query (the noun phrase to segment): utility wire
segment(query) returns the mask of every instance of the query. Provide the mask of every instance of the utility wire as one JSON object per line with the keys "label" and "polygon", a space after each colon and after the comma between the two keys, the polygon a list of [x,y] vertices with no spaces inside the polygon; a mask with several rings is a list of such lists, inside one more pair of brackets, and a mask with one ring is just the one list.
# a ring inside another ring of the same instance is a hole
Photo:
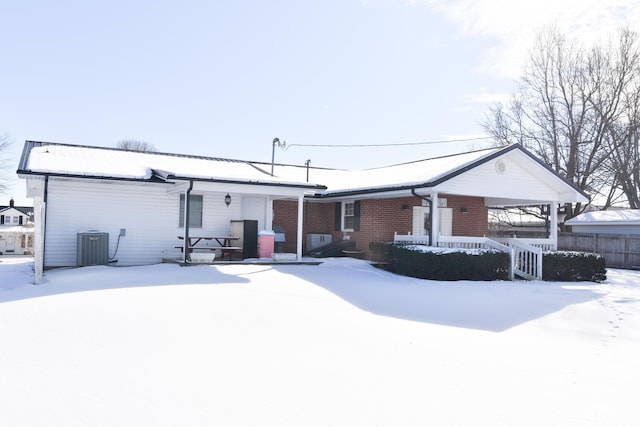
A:
{"label": "utility wire", "polygon": [[461,139],[444,140],[428,141],[424,142],[402,143],[371,144],[288,144],[282,149],[286,150],[291,147],[297,146],[304,147],[318,147],[329,148],[372,147],[406,146],[425,145],[437,144],[455,142],[461,142],[481,140],[491,139],[492,137],[486,136],[488,137],[481,137]]}

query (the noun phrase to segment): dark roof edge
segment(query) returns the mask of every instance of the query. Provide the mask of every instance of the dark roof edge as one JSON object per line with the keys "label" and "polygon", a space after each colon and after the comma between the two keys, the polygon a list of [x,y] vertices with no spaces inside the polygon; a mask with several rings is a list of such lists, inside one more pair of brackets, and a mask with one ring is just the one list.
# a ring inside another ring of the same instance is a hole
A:
{"label": "dark roof edge", "polygon": [[34,207],[20,206],[12,206],[14,207],[8,206],[0,206],[0,212],[2,212],[6,211],[10,209],[14,209],[26,215],[30,215],[33,214]]}
{"label": "dark roof edge", "polygon": [[154,174],[150,179],[138,178],[96,176],[92,175],[79,175],[58,173],[34,172],[27,170],[18,170],[17,173],[24,175],[45,176],[61,178],[68,178],[94,180],[134,182],[143,183],[155,183],[173,185],[174,183],[167,181],[170,179],[182,181],[189,181],[210,182],[231,184],[250,185],[296,188],[313,189],[325,189],[327,187],[313,184],[307,185],[280,183],[256,182],[225,179],[214,179],[191,177],[185,177],[170,175],[166,178]]}
{"label": "dark roof edge", "polygon": [[317,184],[305,184],[287,183],[277,182],[273,183],[267,182],[262,182],[244,181],[228,179],[215,179],[191,177],[185,177],[181,176],[169,175],[167,179],[171,179],[183,181],[210,182],[246,185],[253,185],[277,187],[310,189],[323,190],[327,188],[326,186]]}
{"label": "dark roof edge", "polygon": [[428,188],[434,186],[430,183],[422,183],[424,184],[401,185],[392,187],[376,188],[372,188],[357,190],[349,190],[332,192],[326,193],[314,194],[306,197],[313,199],[327,199],[347,197],[355,196],[359,195],[380,194],[422,188]]}
{"label": "dark roof edge", "polygon": [[24,145],[20,160],[18,166],[17,173],[24,173],[20,171],[26,171],[26,165],[28,164],[28,160],[31,152],[34,147],[38,146],[42,146],[44,143],[26,140]]}

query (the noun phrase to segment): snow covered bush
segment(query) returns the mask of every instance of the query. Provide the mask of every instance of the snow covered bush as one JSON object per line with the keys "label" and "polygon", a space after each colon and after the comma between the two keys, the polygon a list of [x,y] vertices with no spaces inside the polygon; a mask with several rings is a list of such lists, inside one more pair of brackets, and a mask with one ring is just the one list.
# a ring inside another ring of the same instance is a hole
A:
{"label": "snow covered bush", "polygon": [[600,282],[606,280],[606,275],[605,260],[603,256],[597,254],[589,253],[566,251],[560,251],[556,252],[545,252],[543,255],[543,280],[550,281],[587,281]]}
{"label": "snow covered bush", "polygon": [[390,263],[397,273],[412,277],[435,280],[480,280],[484,281],[493,280],[508,280],[509,264],[509,254],[488,249],[455,249],[431,247],[419,245],[391,245]]}

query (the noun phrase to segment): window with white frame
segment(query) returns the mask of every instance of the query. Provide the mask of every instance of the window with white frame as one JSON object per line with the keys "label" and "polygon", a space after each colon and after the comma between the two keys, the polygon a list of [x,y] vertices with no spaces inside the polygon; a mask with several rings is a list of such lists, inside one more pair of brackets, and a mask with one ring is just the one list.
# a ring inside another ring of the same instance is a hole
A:
{"label": "window with white frame", "polygon": [[[189,196],[189,227],[202,228],[203,216],[203,195],[193,195],[193,194]],[[179,227],[184,227],[185,205],[185,195],[181,193],[180,198],[179,221]]]}
{"label": "window with white frame", "polygon": [[343,227],[342,227],[344,231],[353,231],[355,224],[355,211],[354,202],[344,202],[343,205]]}

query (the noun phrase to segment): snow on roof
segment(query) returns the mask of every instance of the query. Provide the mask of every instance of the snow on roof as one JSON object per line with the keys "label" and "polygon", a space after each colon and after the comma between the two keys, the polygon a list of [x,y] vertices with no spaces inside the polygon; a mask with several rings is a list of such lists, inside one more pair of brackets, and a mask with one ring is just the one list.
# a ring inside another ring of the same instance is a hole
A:
{"label": "snow on roof", "polygon": [[[309,168],[309,177],[310,181],[321,183],[327,187],[326,193],[352,191],[362,191],[374,189],[381,190],[404,186],[418,185],[434,181],[454,171],[458,170],[500,150],[498,149],[488,149],[415,161],[401,164],[362,170],[344,170],[313,168]],[[277,165],[275,171],[278,176],[301,177],[305,168],[281,165]]]}
{"label": "snow on roof", "polygon": [[571,219],[566,222],[567,225],[605,224],[614,225],[640,225],[640,209],[627,209],[625,210],[612,210],[596,211],[583,213]]}
{"label": "snow on roof", "polygon": [[304,186],[312,185],[303,181],[279,177],[273,177],[266,171],[246,161],[202,157],[160,153],[139,152],[96,147],[78,146],[58,144],[47,144],[33,147],[29,155],[25,169],[31,172],[96,177],[134,179],[150,179],[154,174],[174,176],[180,178],[218,179],[252,183],[289,184]]}
{"label": "snow on roof", "polygon": [[174,154],[129,151],[110,148],[34,142],[28,141],[26,146],[31,148],[21,162],[19,173],[55,174],[92,177],[148,180],[154,177],[232,181],[250,184],[283,185],[314,189],[318,194],[338,196],[351,193],[382,192],[424,186],[436,185],[439,181],[506,150],[510,151],[511,147],[493,148],[437,157],[399,164],[363,170],[347,170],[276,164],[273,177],[270,172],[271,163]]}
{"label": "snow on roof", "polygon": [[220,179],[277,184],[292,184],[311,187],[324,186],[328,188],[327,192],[362,191],[374,189],[381,190],[404,186],[418,185],[430,182],[474,162],[499,150],[493,149],[476,151],[363,170],[345,170],[322,168],[309,168],[309,182],[305,182],[307,169],[301,166],[287,165],[276,165],[273,178],[267,170],[269,165],[265,163],[172,154],[129,151],[107,148],[43,143],[32,148],[24,169],[36,173],[131,179],[151,179],[154,175],[173,176],[180,178]]}

